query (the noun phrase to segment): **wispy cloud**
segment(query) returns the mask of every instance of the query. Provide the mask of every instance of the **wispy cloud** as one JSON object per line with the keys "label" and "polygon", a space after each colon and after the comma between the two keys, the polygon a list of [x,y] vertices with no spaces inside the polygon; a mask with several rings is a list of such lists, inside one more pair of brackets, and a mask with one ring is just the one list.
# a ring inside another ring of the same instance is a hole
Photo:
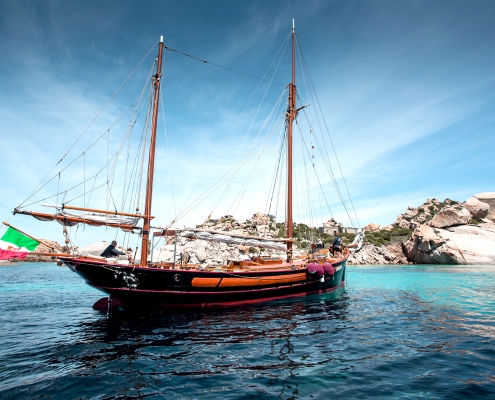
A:
{"label": "wispy cloud", "polygon": [[[0,31],[1,70],[0,125],[3,151],[0,184],[10,191],[0,199],[0,211],[3,215],[26,198],[44,176],[54,166],[160,34],[165,34],[165,43],[215,63],[261,77],[290,31],[292,17],[296,17],[296,27],[340,162],[360,222],[390,223],[409,205],[419,205],[428,197],[464,199],[491,186],[494,166],[492,161],[493,135],[494,76],[492,70],[495,38],[490,24],[494,6],[479,1],[469,6],[470,18],[461,18],[467,11],[463,2],[452,2],[451,6],[420,1],[408,4],[315,1],[308,3],[256,2],[228,4],[218,8],[199,1],[195,14],[181,4],[154,4],[139,8],[125,1],[117,12],[111,5],[48,3],[44,7],[28,1],[2,4]],[[275,86],[268,92],[250,131],[250,126],[267,87],[263,83],[241,114],[259,81],[169,52],[164,65],[163,91],[169,151],[165,151],[163,123],[160,119],[154,206],[157,223],[167,224],[179,210],[206,190],[233,165],[237,154],[246,154],[282,88]],[[215,217],[237,208],[236,217],[245,218],[266,208],[278,143],[274,135],[251,173],[261,149],[256,150],[252,161],[178,222],[186,226],[202,222],[213,209]],[[327,200],[336,219],[349,223],[325,165],[326,154],[314,149],[314,161],[320,180],[304,181],[301,152],[297,152],[296,206],[299,218],[317,222],[328,217]],[[106,130],[134,100],[145,82],[137,76],[148,71],[149,65],[143,66],[54,172],[65,166]],[[86,174],[93,174],[115,152],[127,129],[128,115],[86,157],[75,162],[69,174],[62,174],[60,187],[70,187]],[[35,235],[59,238],[60,226],[51,223],[48,230],[30,222],[24,222]],[[94,235],[81,228],[76,232],[80,241],[93,241],[114,234],[100,228]],[[284,59],[274,80],[285,84],[290,78],[289,66]],[[330,153],[330,161],[346,199],[348,194],[335,159]],[[104,190],[94,193],[92,204],[108,202]],[[302,94],[307,82],[298,63],[298,87]],[[40,198],[56,191],[58,179],[38,194]],[[115,194],[123,190],[123,173],[114,180]],[[306,212],[309,201],[317,203],[318,215]],[[136,130],[130,158],[134,157],[140,132]],[[318,106],[308,95],[309,114]],[[311,199],[305,198],[307,187],[316,192]],[[280,201],[277,215],[283,219],[284,207]],[[301,126],[308,141],[309,127],[303,125],[301,113]],[[320,182],[325,191],[325,199],[318,193]],[[121,157],[119,172],[126,169]],[[317,133],[321,126],[312,121]],[[245,146],[240,148],[248,131]]]}

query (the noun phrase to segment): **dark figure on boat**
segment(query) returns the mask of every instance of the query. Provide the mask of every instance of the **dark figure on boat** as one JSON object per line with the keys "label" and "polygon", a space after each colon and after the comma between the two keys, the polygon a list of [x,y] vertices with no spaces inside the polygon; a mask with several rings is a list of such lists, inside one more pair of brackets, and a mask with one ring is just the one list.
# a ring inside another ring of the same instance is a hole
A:
{"label": "dark figure on boat", "polygon": [[112,241],[112,242],[104,251],[101,255],[102,257],[109,258],[115,257],[119,255],[126,255],[126,253],[118,250],[116,249],[117,243],[116,241]]}
{"label": "dark figure on boat", "polygon": [[335,252],[340,252],[342,248],[341,237],[340,237],[338,232],[335,232],[335,236],[334,240],[332,244],[332,254],[335,255]]}

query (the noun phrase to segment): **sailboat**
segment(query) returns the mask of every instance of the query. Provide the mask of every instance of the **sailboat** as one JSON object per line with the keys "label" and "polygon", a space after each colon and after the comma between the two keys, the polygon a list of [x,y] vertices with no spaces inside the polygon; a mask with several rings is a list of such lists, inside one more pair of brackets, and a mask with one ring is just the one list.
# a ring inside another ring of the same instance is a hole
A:
{"label": "sailboat", "polygon": [[[246,304],[334,291],[344,287],[346,275],[346,263],[351,251],[344,249],[334,256],[327,252],[294,256],[293,251],[294,240],[293,233],[293,124],[298,114],[296,85],[295,60],[295,30],[293,25],[291,33],[292,47],[292,79],[288,86],[288,105],[285,116],[287,160],[286,221],[285,237],[280,238],[252,236],[227,232],[212,231],[204,228],[160,229],[151,227],[155,155],[162,62],[165,47],[162,36],[158,44],[156,72],[152,77],[153,91],[148,163],[144,214],[123,212],[64,205],[51,205],[58,210],[55,214],[36,212],[18,208],[13,213],[28,215],[44,221],[57,221],[66,227],[81,224],[119,228],[127,232],[137,232],[141,237],[140,261],[107,259],[93,256],[72,255],[58,256],[59,260],[84,279],[87,284],[105,293],[109,299],[125,306],[188,307],[214,307]],[[193,240],[203,240],[285,251],[287,257],[279,258],[258,256],[242,260],[226,260],[222,265],[208,266],[193,264],[175,258],[170,262],[150,262],[150,250],[152,237],[183,237]]]}

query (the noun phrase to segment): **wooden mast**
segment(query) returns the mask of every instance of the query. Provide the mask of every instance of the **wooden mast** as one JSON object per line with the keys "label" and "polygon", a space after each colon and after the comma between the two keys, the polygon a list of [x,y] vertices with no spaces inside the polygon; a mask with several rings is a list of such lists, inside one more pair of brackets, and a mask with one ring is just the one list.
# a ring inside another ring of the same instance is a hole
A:
{"label": "wooden mast", "polygon": [[[292,81],[289,85],[288,110],[287,113],[287,138],[288,142],[287,149],[287,158],[288,162],[287,171],[287,180],[288,178],[287,187],[287,238],[291,239],[293,232],[292,198],[292,124],[296,117],[297,110],[296,107],[296,86],[295,46],[295,29],[294,20],[293,18],[292,37]],[[287,262],[292,262],[292,242],[287,242]]]}
{"label": "wooden mast", "polygon": [[159,98],[161,74],[163,43],[163,35],[160,38],[157,67],[157,71],[154,77],[154,97],[152,117],[151,134],[149,156],[146,191],[144,219],[142,237],[140,266],[147,266],[148,251],[149,247],[150,226],[152,199],[155,155],[156,135],[159,104]]}

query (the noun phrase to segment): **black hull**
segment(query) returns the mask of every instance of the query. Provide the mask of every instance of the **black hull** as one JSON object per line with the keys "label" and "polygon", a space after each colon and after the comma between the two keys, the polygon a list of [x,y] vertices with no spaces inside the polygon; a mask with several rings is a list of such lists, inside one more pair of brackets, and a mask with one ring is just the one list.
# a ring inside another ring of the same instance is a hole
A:
{"label": "black hull", "polygon": [[[344,287],[346,259],[334,264],[335,271],[334,275],[325,275],[320,278],[308,274],[306,267],[295,270],[270,270],[251,272],[216,272],[192,270],[148,268],[118,265],[80,259],[62,258],[63,262],[73,271],[80,275],[91,286],[109,295],[113,298],[128,306],[142,305],[158,307],[218,307],[254,303],[332,291]],[[197,281],[214,282],[206,287],[198,287]],[[224,285],[237,279],[241,284]],[[254,280],[262,282],[261,284],[248,284]],[[276,283],[266,283],[272,281]]]}

